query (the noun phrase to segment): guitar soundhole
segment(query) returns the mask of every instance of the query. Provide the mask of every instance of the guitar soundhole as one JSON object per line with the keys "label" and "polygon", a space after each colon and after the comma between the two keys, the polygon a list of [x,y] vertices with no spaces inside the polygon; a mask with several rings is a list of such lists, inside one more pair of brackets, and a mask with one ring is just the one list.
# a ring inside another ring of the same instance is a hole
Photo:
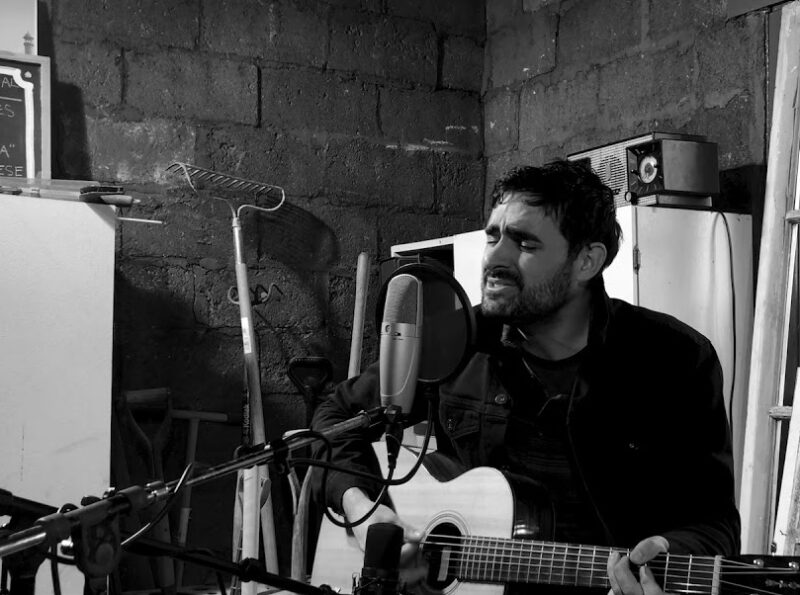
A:
{"label": "guitar soundhole", "polygon": [[457,526],[451,523],[443,523],[434,527],[427,536],[423,549],[423,553],[428,562],[429,568],[427,585],[431,590],[443,591],[456,580],[457,576],[453,572],[461,556],[461,548],[460,543],[461,533]]}

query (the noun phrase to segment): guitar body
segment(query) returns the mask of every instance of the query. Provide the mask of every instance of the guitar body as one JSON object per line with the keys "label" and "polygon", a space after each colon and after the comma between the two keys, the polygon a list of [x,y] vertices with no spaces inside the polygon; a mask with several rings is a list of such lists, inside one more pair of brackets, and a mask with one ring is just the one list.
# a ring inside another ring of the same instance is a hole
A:
{"label": "guitar body", "polygon": [[[554,518],[549,500],[535,483],[515,481],[510,484],[499,470],[484,467],[473,469],[454,478],[442,481],[441,465],[431,465],[430,470],[439,469],[435,476],[422,466],[409,483],[391,488],[389,492],[396,511],[402,519],[423,532],[422,551],[429,565],[429,577],[420,590],[423,594],[472,595],[501,595],[507,583],[557,585],[572,588],[598,588],[607,591],[610,587],[605,569],[608,556],[614,551],[625,555],[628,551],[610,547],[540,541],[551,537]],[[800,595],[800,558],[753,555],[733,557],[671,554],[666,553],[649,560],[648,566],[665,592],[681,595]],[[311,582],[315,585],[328,585],[341,593],[353,593],[353,579],[362,570],[364,557],[353,536],[324,518],[320,531]],[[401,448],[395,478],[405,477],[417,457]],[[375,451],[385,468],[385,445],[376,442]]]}
{"label": "guitar body", "polygon": [[[439,481],[422,465],[411,482],[390,488],[389,493],[396,512],[403,520],[423,532],[424,538],[431,535],[462,536],[479,536],[489,542],[494,538],[506,539],[514,537],[533,538],[549,537],[552,521],[547,505],[535,510],[521,507],[515,503],[515,491],[500,471],[487,467],[476,468],[448,481]],[[318,539],[311,581],[313,585],[326,584],[342,593],[353,593],[353,578],[361,571],[364,556],[355,539],[350,533],[323,518]],[[464,582],[437,569],[437,552],[426,547],[426,555],[431,559],[431,576],[421,592],[466,595],[502,595],[505,584],[488,582]],[[417,455],[403,448],[399,454],[395,478],[404,477],[415,461]],[[385,444],[379,442],[374,444],[376,453],[385,469]],[[546,498],[534,493],[531,502],[546,502]]]}

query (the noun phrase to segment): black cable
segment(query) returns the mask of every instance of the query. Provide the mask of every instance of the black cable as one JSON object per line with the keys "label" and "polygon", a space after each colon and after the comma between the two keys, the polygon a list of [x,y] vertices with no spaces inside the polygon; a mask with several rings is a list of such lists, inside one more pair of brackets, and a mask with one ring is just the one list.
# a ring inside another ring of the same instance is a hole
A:
{"label": "black cable", "polygon": [[41,554],[47,559],[60,564],[69,565],[76,565],[76,561],[72,558],[57,555],[54,551],[46,551]]}
{"label": "black cable", "polygon": [[[367,479],[374,481],[390,487],[404,484],[410,481],[423,463],[431,435],[432,423],[432,404],[429,409],[427,429],[423,444],[420,448],[420,453],[412,467],[406,475],[398,479],[388,479],[375,474],[342,467],[329,462],[330,458],[324,462],[317,459],[301,458],[293,458],[292,461],[294,463],[320,467],[325,471],[332,470]],[[324,439],[322,435],[312,432],[312,434]],[[292,439],[301,434],[301,433],[291,437]]]}
{"label": "black cable", "polygon": [[[381,505],[386,493],[388,489],[388,485],[383,485],[371,508],[360,518],[354,521],[340,521],[334,517],[327,506],[324,507],[324,514],[334,525],[346,529],[358,526],[365,522],[377,509]],[[392,472],[390,471],[388,475],[391,476]]]}
{"label": "black cable", "polygon": [[337,466],[331,463],[331,443],[326,437],[314,431],[300,432],[290,438],[295,439],[307,435],[314,435],[323,439],[326,447],[325,453],[326,457],[325,462],[314,459],[292,459],[292,462],[321,467],[323,471],[321,480],[323,493],[326,492],[327,476],[328,470],[333,470],[359,477],[363,477],[382,484],[382,488],[375,500],[372,508],[359,519],[355,521],[340,521],[331,514],[326,505],[324,509],[324,514],[334,525],[344,528],[352,528],[361,524],[367,520],[381,504],[388,487],[401,485],[411,480],[423,463],[432,432],[433,422],[433,403],[429,400],[428,407],[428,420],[426,432],[421,449],[413,466],[405,476],[399,479],[393,479],[394,471],[394,466],[389,467],[386,478],[376,475]]}
{"label": "black cable", "polygon": [[[318,432],[311,430],[306,430],[295,434],[290,437],[290,441],[306,437],[315,437],[322,440],[325,448],[324,453],[326,459],[324,463],[314,459],[298,458],[292,459],[292,463],[297,463],[317,466],[322,468],[321,487],[322,493],[326,493],[326,489],[329,470],[334,470],[369,479],[373,481],[381,482],[385,481],[383,477],[367,473],[340,467],[331,463],[332,445],[328,437]],[[388,487],[384,484],[372,507],[363,517],[353,522],[340,521],[331,514],[326,505],[323,509],[324,514],[333,524],[342,528],[351,528],[359,525],[366,521],[380,505]],[[388,474],[391,479],[394,470],[390,469]]]}
{"label": "black cable", "polygon": [[183,472],[173,492],[160,510],[154,518],[121,543],[121,547],[125,547],[140,537],[149,530],[163,518],[174,503],[189,477],[193,468],[193,463],[189,463]]}
{"label": "black cable", "polygon": [[54,544],[46,554],[46,557],[50,558],[50,563],[51,577],[54,595],[61,595],[61,589],[60,578],[58,570],[58,563],[67,558],[60,558],[57,554],[57,545]]}
{"label": "black cable", "polygon": [[220,592],[220,595],[226,595],[226,588],[223,576],[222,576],[221,572],[217,571],[215,574]]}

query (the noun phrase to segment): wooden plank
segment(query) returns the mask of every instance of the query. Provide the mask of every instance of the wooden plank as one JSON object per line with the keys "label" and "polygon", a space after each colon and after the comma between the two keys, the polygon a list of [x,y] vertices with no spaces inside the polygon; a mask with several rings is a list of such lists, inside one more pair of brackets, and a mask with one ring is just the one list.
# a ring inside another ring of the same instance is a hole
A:
{"label": "wooden plank", "polygon": [[[792,556],[796,555],[796,549],[800,535],[798,520],[798,507],[797,494],[800,489],[798,482],[800,478],[800,470],[798,466],[798,458],[800,447],[800,416],[791,415],[780,489],[773,540],[775,548],[774,554]],[[794,403],[800,399],[800,386],[795,382]]]}
{"label": "wooden plank", "polygon": [[796,0],[782,8],[773,115],[771,125],[765,201],[756,293],[753,337],[740,496],[740,511],[742,519],[742,550],[749,553],[768,552],[772,531],[775,502],[775,481],[777,464],[776,425],[769,415],[770,407],[782,405],[784,328],[786,324],[786,308],[788,268],[787,257],[790,251],[792,225],[785,220],[786,214],[794,205],[787,204],[788,198],[794,196],[794,169],[798,136],[797,125],[799,119],[794,102],[798,86],[798,57],[800,53],[800,3]]}

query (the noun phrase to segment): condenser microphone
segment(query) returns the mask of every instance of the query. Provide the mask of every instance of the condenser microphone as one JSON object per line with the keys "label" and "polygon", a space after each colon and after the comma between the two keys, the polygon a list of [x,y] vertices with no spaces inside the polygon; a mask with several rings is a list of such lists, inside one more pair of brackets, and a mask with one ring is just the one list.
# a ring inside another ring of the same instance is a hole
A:
{"label": "condenser microphone", "polygon": [[389,407],[393,405],[400,408],[404,416],[409,414],[413,404],[418,375],[422,342],[423,313],[422,302],[422,282],[416,277],[409,274],[400,274],[390,279],[387,288],[383,319],[381,324],[379,354],[380,398],[382,407]]}
{"label": "condenser microphone", "polygon": [[400,274],[390,279],[387,288],[383,320],[381,324],[379,356],[379,377],[381,406],[385,408],[387,457],[389,470],[394,470],[402,441],[404,426],[413,404],[417,382],[422,344],[422,282],[411,274]]}
{"label": "condenser microphone", "polygon": [[403,529],[392,523],[374,523],[368,528],[365,546],[364,564],[359,580],[359,593],[367,595],[395,595],[399,593],[399,565],[401,549],[403,542]]}

